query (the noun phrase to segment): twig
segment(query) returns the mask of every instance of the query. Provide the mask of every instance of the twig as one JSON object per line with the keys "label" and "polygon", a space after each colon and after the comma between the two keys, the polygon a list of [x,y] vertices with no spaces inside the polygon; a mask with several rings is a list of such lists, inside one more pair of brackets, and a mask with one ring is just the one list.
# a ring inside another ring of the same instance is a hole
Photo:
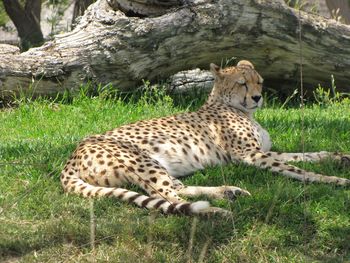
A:
{"label": "twig", "polygon": [[192,258],[193,244],[194,236],[198,222],[198,218],[196,217],[194,217],[193,220],[190,232],[189,242],[188,246],[187,255],[188,260],[187,261],[188,263],[192,262]]}

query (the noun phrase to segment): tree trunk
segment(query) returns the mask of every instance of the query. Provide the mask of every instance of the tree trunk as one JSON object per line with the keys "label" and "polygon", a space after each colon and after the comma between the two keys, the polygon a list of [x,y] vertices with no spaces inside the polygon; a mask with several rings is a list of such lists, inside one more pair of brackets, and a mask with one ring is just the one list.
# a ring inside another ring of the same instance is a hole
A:
{"label": "tree trunk", "polygon": [[[99,0],[88,8],[77,27],[71,32],[56,36],[54,40],[21,54],[0,54],[0,89],[1,93],[31,88],[31,92],[37,94],[49,94],[71,90],[76,90],[83,81],[106,84],[110,83],[120,90],[131,90],[138,86],[144,79],[152,81],[162,80],[179,71],[186,69],[198,68],[207,69],[210,62],[225,64],[226,59],[234,58],[251,60],[264,78],[266,86],[288,94],[298,87],[299,74],[298,12],[286,6],[283,1],[241,0],[189,0],[181,5],[180,1],[150,0],[134,0],[136,8],[128,9],[127,1]],[[331,75],[334,75],[338,89],[349,90],[350,64],[350,27],[337,22],[301,12],[304,87],[313,88],[319,84],[329,86]],[[125,11],[114,10],[117,6]]]}
{"label": "tree trunk", "polygon": [[41,0],[27,0],[24,9],[17,0],[3,0],[3,2],[6,12],[13,22],[18,32],[18,34],[21,40],[21,47],[24,51],[33,46],[40,46],[44,41],[42,32],[40,26]]}
{"label": "tree trunk", "polygon": [[350,13],[349,0],[326,0],[326,3],[330,11],[332,17],[343,22],[347,24],[350,24]]}
{"label": "tree trunk", "polygon": [[72,21],[72,25],[74,25],[76,21],[77,17],[82,16],[89,5],[90,5],[95,1],[93,0],[75,0],[74,5]]}

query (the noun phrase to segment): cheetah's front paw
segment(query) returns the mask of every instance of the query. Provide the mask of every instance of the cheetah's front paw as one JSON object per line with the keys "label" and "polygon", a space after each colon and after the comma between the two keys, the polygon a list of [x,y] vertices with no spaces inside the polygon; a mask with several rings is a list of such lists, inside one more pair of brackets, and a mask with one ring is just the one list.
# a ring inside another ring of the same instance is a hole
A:
{"label": "cheetah's front paw", "polygon": [[350,166],[350,155],[343,155],[341,158],[341,164],[344,166]]}
{"label": "cheetah's front paw", "polygon": [[251,195],[248,191],[237,187],[229,186],[223,186],[223,192],[224,198],[230,200],[230,201],[234,201],[238,196],[251,196]]}

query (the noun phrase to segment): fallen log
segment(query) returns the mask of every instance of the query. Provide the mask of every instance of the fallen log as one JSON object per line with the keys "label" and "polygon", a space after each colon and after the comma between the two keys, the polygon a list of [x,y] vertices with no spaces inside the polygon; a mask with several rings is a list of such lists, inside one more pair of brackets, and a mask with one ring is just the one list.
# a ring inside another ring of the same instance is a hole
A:
{"label": "fallen log", "polygon": [[[111,84],[121,90],[132,90],[140,85],[143,79],[155,82],[165,79],[179,71],[196,68],[207,69],[210,62],[221,64],[233,57],[251,60],[264,78],[266,85],[285,93],[290,93],[298,86],[299,74],[298,11],[286,6],[283,1],[209,0],[190,0],[184,1],[146,0],[124,1],[114,0],[99,0],[90,6],[73,31],[59,35],[41,47],[33,48],[21,54],[1,48],[0,57],[0,93],[4,95],[21,90],[26,91],[30,87],[32,94],[55,94],[65,90],[76,91],[81,83],[88,81],[96,83]],[[303,68],[305,87],[314,87],[320,84],[327,86],[333,74],[339,90],[349,91],[350,63],[350,27],[346,25],[301,11]]]}

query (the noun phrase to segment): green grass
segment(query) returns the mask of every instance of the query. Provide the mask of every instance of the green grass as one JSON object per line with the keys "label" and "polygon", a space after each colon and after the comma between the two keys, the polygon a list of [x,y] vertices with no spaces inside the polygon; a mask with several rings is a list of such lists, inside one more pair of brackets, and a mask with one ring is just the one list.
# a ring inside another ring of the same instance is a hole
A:
{"label": "green grass", "polygon": [[[174,105],[170,98],[162,96],[149,103],[150,99],[144,97],[137,101],[79,96],[69,103],[58,103],[42,100],[20,104],[18,108],[2,109],[0,113],[0,261],[39,262],[84,262],[88,261],[105,262],[197,262],[201,259],[206,262],[350,262],[350,189],[331,185],[317,184],[306,185],[268,172],[244,165],[233,165],[209,168],[185,179],[185,184],[202,185],[221,185],[225,183],[245,188],[252,193],[251,197],[239,198],[234,204],[227,201],[212,201],[214,205],[233,210],[234,218],[199,218],[168,216],[148,211],[110,199],[94,200],[94,211],[96,218],[96,248],[93,252],[90,247],[90,201],[78,196],[63,194],[58,176],[62,167],[79,140],[88,135],[103,132],[126,123],[172,114],[187,110],[187,105],[192,104],[191,110],[198,106],[197,100]],[[305,150],[310,151],[326,150],[350,152],[350,104],[343,103],[323,108],[312,106],[305,108]],[[256,114],[257,120],[270,132],[276,151],[301,151],[301,111],[296,109],[265,108]],[[350,169],[330,161],[315,164],[297,163],[301,167],[326,174],[350,178]],[[191,239],[194,246],[189,246]]]}

